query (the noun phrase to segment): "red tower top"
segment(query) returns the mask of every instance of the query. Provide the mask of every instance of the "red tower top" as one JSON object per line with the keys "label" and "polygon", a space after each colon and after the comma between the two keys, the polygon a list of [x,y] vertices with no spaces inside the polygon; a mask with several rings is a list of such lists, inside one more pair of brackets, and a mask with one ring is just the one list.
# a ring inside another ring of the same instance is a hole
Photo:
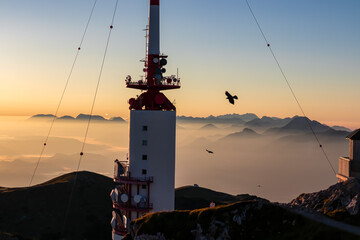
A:
{"label": "red tower top", "polygon": [[150,0],[150,5],[159,5],[159,0]]}
{"label": "red tower top", "polygon": [[146,57],[144,70],[145,74],[145,80],[133,81],[130,75],[126,79],[126,86],[129,88],[133,88],[146,91],[138,97],[129,99],[130,109],[133,110],[164,110],[168,111],[172,110],[176,110],[175,106],[170,102],[164,94],[159,91],[163,90],[167,90],[180,88],[180,80],[176,75],[166,76],[162,75],[167,71],[164,67],[167,63],[167,58],[168,56],[160,54],[160,23],[159,4],[159,0],[150,0],[149,19],[147,33],[147,38]]}

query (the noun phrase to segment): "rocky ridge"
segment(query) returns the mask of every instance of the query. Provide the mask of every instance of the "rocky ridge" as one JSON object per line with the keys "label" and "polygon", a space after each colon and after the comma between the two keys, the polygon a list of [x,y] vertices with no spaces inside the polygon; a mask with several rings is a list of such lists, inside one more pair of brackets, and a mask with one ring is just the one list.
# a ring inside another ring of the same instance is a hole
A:
{"label": "rocky ridge", "polygon": [[345,182],[335,184],[331,186],[327,189],[318,192],[302,194],[288,204],[289,207],[298,208],[307,211],[315,211],[326,215],[332,218],[346,222],[351,224],[360,226],[360,216],[359,212],[360,204],[360,179],[356,178],[352,178]]}

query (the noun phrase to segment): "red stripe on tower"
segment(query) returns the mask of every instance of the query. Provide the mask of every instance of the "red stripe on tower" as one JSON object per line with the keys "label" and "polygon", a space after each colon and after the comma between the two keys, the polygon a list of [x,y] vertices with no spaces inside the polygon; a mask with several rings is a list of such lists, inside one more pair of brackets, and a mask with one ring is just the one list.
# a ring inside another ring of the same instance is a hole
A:
{"label": "red stripe on tower", "polygon": [[159,0],[150,0],[150,5],[159,5]]}

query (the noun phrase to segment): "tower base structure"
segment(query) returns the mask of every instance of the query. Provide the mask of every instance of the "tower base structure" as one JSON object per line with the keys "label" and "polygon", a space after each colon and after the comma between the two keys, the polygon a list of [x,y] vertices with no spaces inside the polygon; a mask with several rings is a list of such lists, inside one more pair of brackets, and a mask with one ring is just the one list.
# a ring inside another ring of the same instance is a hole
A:
{"label": "tower base structure", "polygon": [[111,193],[111,197],[113,201],[113,230],[113,239],[120,239],[116,236],[123,236],[128,228],[131,221],[142,216],[147,213],[161,211],[169,211],[174,210],[175,204],[175,143],[176,121],[176,111],[138,110],[131,110],[130,114],[129,137],[129,151],[128,162],[115,161],[115,166],[114,181],[119,184]]}

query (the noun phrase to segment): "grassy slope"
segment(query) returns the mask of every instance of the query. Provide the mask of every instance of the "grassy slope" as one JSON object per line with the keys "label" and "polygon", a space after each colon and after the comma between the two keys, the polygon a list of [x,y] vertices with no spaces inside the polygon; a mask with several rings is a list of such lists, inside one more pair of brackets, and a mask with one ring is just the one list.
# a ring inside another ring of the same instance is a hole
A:
{"label": "grassy slope", "polygon": [[[41,184],[28,188],[12,188],[0,190],[0,230],[13,233],[18,233],[25,237],[33,239],[59,239],[63,225],[69,197],[74,179],[74,174],[70,173]],[[109,194],[114,183],[110,178],[98,174],[87,172],[79,172],[78,179],[74,193],[72,203],[66,223],[65,233],[66,239],[80,239],[85,236],[88,239],[102,239],[105,235],[110,240],[111,234],[111,227],[109,223],[111,219],[112,205]]]}
{"label": "grassy slope", "polygon": [[176,189],[175,194],[175,210],[190,210],[209,207],[211,202],[215,202],[216,206],[220,205],[224,205],[235,202],[243,200],[252,200],[258,198],[255,196],[251,196],[247,194],[238,195],[236,196],[207,189],[206,188],[189,186],[185,186]]}
{"label": "grassy slope", "polygon": [[[0,231],[9,232],[23,236],[30,239],[59,239],[64,220],[66,210],[71,189],[74,179],[74,173],[70,173],[61,176],[41,184],[28,188],[0,188]],[[111,228],[109,223],[111,219],[112,205],[109,194],[114,185],[112,179],[101,175],[89,172],[79,172],[78,179],[69,215],[67,219],[67,224],[64,239],[79,239],[82,237],[89,239],[111,239]],[[217,205],[222,204],[226,204],[238,201],[240,197],[213,191],[208,189],[191,187],[189,186],[180,188],[176,190],[176,209],[195,209],[209,206],[210,202],[214,200]]]}

